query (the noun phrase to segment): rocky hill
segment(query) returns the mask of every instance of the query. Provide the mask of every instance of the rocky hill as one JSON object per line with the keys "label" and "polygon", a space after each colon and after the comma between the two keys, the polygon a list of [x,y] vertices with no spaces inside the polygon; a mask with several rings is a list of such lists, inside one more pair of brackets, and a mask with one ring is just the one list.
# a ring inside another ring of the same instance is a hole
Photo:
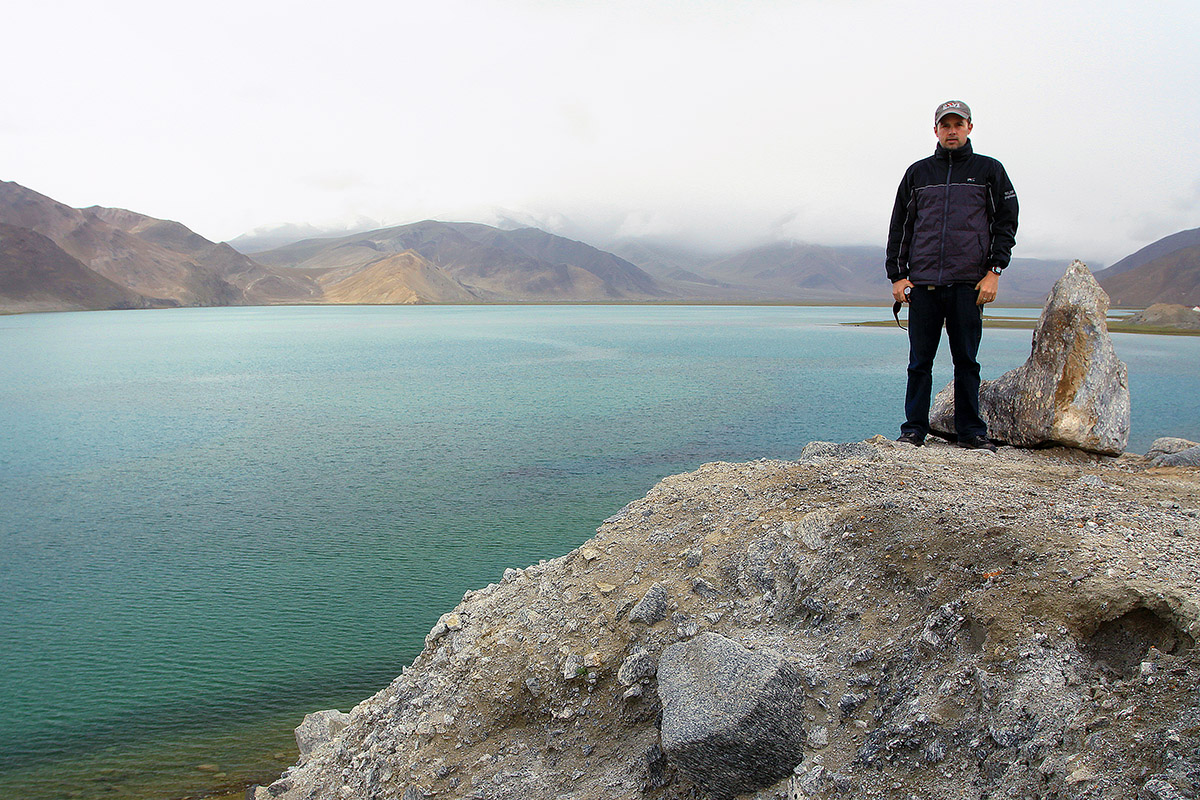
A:
{"label": "rocky hill", "polygon": [[[320,295],[313,277],[268,269],[225,245],[211,242],[176,222],[157,219],[126,210],[97,207],[74,209],[15,183],[0,181],[0,222],[41,234],[91,272],[143,298],[142,304],[162,306],[191,305],[230,305],[272,302],[304,302]],[[30,262],[22,265],[30,280],[43,282],[38,291],[46,292],[52,284],[51,274],[42,272],[38,263]],[[109,307],[93,304],[88,307]]]}
{"label": "rocky hill", "polygon": [[443,303],[473,303],[481,301],[479,295],[451,278],[414,251],[409,250],[401,253],[389,255],[360,268],[346,268],[323,271],[318,280],[323,290],[322,301],[328,303],[369,304],[415,304],[427,302],[434,298]]}
{"label": "rocky hill", "polygon": [[267,268],[237,251],[227,244],[211,242],[180,223],[151,217],[127,210],[95,206],[83,210],[84,214],[104,222],[137,238],[182,257],[194,265],[202,280],[225,283],[235,288],[229,304],[260,304],[313,301],[320,298],[321,292],[311,277]]}
{"label": "rocky hill", "polygon": [[1175,304],[1155,304],[1123,320],[1124,324],[1168,329],[1191,330],[1200,331],[1200,312],[1186,306]]}
{"label": "rocky hill", "polygon": [[151,305],[142,296],[92,271],[45,236],[31,229],[0,223],[0,310],[15,313],[42,311],[141,308]]}
{"label": "rocky hill", "polygon": [[1097,278],[1108,293],[1114,305],[1129,308],[1147,308],[1156,303],[1179,304],[1194,306],[1200,304],[1200,227],[1175,233],[1150,244],[1117,262],[1107,269],[1097,273]]}
{"label": "rocky hill", "polygon": [[[478,300],[507,301],[598,301],[670,299],[674,297],[638,267],[607,252],[535,229],[507,231],[480,224],[428,221],[331,239],[307,240],[256,254],[256,259],[267,265],[312,270],[342,270],[345,274],[370,267],[397,254],[410,251],[428,264],[425,302],[461,302],[464,291]],[[450,294],[434,291],[435,287],[444,287]]]}
{"label": "rocky hill", "polygon": [[1110,296],[1114,305],[1131,308],[1144,308],[1161,303],[1192,306],[1200,305],[1200,244],[1175,250],[1147,261],[1139,266],[1114,276],[1108,276],[1108,269],[1098,274],[1098,279]]}
{"label": "rocky hill", "polygon": [[1066,449],[965,451],[935,441],[919,449],[877,437],[857,444],[810,443],[795,462],[715,463],[668,479],[606,521],[591,540],[564,557],[505,573],[502,581],[468,594],[432,628],[422,653],[392,684],[351,711],[312,714],[298,732],[302,761],[255,798],[522,798],[955,798],[1191,798],[1200,790],[1200,538],[1200,476],[1194,468],[1159,466],[1140,456],[1102,457]]}
{"label": "rocky hill", "polygon": [[1121,259],[1102,272],[1103,278],[1109,278],[1131,271],[1162,257],[1184,249],[1200,246],[1200,227],[1188,230],[1180,231],[1162,238]]}

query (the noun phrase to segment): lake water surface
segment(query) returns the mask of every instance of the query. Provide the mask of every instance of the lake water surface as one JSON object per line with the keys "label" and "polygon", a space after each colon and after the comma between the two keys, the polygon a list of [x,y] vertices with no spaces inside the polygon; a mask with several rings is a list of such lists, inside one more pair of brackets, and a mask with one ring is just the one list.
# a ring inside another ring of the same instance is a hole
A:
{"label": "lake water surface", "polygon": [[[291,730],[308,710],[351,706],[389,683],[418,653],[429,627],[468,590],[499,580],[504,570],[564,554],[590,536],[601,521],[663,477],[716,459],[795,458],[808,440],[849,441],[899,433],[907,344],[899,329],[839,326],[841,322],[888,318],[884,308],[538,306],[534,307],[286,307],[27,315],[0,318],[0,776],[5,798],[179,798],[270,779],[296,758]],[[1114,335],[1118,355],[1129,364],[1134,417],[1130,451],[1144,452],[1157,435],[1200,439],[1200,337]],[[985,378],[995,378],[1028,357],[1030,331],[987,330],[981,354]],[[949,357],[943,346],[935,387],[949,380]]]}

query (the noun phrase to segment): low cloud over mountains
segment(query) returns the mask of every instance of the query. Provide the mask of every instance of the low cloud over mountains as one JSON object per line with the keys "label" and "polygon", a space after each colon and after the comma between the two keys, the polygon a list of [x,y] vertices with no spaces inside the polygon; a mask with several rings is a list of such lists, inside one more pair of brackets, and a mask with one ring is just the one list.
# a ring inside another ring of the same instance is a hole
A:
{"label": "low cloud over mountains", "polygon": [[[0,311],[25,311],[319,303],[368,304],[559,302],[775,302],[882,303],[890,300],[883,272],[883,247],[832,247],[785,241],[718,256],[638,239],[625,239],[607,251],[531,227],[504,230],[482,224],[427,221],[325,238],[309,238],[262,250],[259,239],[245,239],[245,254],[227,244],[211,242],[180,223],[111,207],[72,208],[15,183],[0,181]],[[1155,302],[1200,303],[1200,229],[1196,229],[1165,238],[1097,275],[1117,305],[1142,306]],[[1003,301],[1038,304],[1065,268],[1065,263],[1016,258],[1002,285]]]}

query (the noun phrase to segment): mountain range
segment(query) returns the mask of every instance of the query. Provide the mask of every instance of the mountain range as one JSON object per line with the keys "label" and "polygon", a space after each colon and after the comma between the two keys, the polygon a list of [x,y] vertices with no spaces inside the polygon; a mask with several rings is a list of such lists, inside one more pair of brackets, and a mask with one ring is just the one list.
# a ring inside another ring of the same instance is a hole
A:
{"label": "mountain range", "polygon": [[[733,253],[711,254],[644,240],[623,240],[606,250],[529,227],[506,230],[476,223],[426,221],[328,237],[312,237],[272,247],[283,238],[242,237],[247,252],[205,239],[182,224],[112,207],[72,208],[18,184],[0,181],[0,312],[314,303],[365,304],[575,302],[887,302],[888,288],[883,273],[884,248],[865,246],[832,247],[798,242],[778,242]],[[1199,229],[1169,236],[1096,274],[1117,305],[1144,307],[1154,302],[1200,303],[1200,233]],[[1006,302],[1039,304],[1066,267],[1066,262],[1015,258],[1001,287]],[[292,227],[288,231],[311,233],[314,229]]]}

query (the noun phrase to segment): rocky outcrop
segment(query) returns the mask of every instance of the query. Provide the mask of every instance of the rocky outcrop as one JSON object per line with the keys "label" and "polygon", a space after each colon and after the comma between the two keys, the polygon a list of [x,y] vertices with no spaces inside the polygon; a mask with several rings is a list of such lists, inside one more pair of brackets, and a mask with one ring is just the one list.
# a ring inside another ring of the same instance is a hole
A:
{"label": "rocky outcrop", "polygon": [[301,761],[305,760],[313,750],[326,746],[331,743],[334,738],[349,723],[349,715],[334,709],[310,713],[296,729],[295,734]]}
{"label": "rocky outcrop", "polygon": [[[698,799],[752,787],[742,797],[758,800],[858,798],[1090,798],[1195,797],[1200,784],[1200,525],[1200,470],[1161,469],[1140,456],[1100,457],[1075,450],[1001,448],[995,455],[949,447],[937,440],[914,449],[878,438],[852,446],[812,445],[801,460],[712,465],[665,480],[605,522],[592,539],[562,558],[504,572],[502,581],[473,592],[436,624],[419,656],[391,685],[354,708],[344,729],[255,797],[282,800],[459,798],[531,800],[625,798]],[[726,731],[796,745],[764,771],[753,758],[689,757],[691,742],[703,742],[706,755]],[[666,613],[632,621],[631,612],[648,595],[662,599]],[[774,780],[792,758],[791,774]]]}
{"label": "rocky outcrop", "polygon": [[778,653],[752,651],[716,633],[707,632],[691,640],[670,645],[663,652],[657,671],[658,693],[662,703],[661,747],[668,759],[686,776],[715,798],[730,798],[738,794],[764,788],[788,776],[803,758],[805,698],[800,673]]}
{"label": "rocky outcrop", "polygon": [[1155,439],[1146,457],[1157,466],[1167,466],[1200,467],[1200,444],[1189,440],[1171,437]]}
{"label": "rocky outcrop", "polygon": [[1184,330],[1200,330],[1200,312],[1190,307],[1178,304],[1156,303],[1141,311],[1131,315],[1122,322],[1127,325]]}
{"label": "rocky outcrop", "polygon": [[[1122,453],[1129,439],[1130,403],[1126,365],[1116,357],[1107,327],[1108,298],[1082,261],[1075,261],[1053,288],[1034,331],[1031,355],[1024,364],[995,380],[980,383],[980,410],[993,440],[1023,447],[1063,445],[1096,453],[1114,455]],[[946,437],[954,433],[953,383],[936,396],[930,414],[931,429]]]}

